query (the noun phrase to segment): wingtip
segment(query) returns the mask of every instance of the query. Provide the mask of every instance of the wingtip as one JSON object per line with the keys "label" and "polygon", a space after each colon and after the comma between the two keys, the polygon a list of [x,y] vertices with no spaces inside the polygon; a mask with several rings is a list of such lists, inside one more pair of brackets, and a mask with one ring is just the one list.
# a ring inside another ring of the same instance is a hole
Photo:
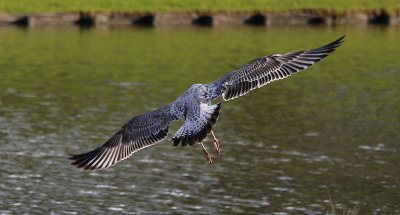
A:
{"label": "wingtip", "polygon": [[75,154],[68,154],[67,157],[68,155],[67,159],[72,160],[76,160],[76,156],[78,155]]}
{"label": "wingtip", "polygon": [[343,35],[333,42],[330,44],[335,44],[339,46],[345,41],[346,35],[345,33],[344,35]]}
{"label": "wingtip", "polygon": [[70,164],[80,169],[85,170],[86,170],[88,157],[87,156],[88,154],[92,152],[91,150],[90,152],[81,154],[68,154],[69,157],[68,158],[69,160],[73,160]]}
{"label": "wingtip", "polygon": [[319,48],[316,49],[326,49],[330,51],[328,52],[332,52],[333,51],[340,46],[341,46],[341,45],[345,40],[344,40],[346,37],[345,33],[344,35],[343,35],[337,39],[332,42],[325,45]]}
{"label": "wingtip", "polygon": [[344,34],[337,40],[341,43],[343,43],[344,42],[347,35],[345,34]]}

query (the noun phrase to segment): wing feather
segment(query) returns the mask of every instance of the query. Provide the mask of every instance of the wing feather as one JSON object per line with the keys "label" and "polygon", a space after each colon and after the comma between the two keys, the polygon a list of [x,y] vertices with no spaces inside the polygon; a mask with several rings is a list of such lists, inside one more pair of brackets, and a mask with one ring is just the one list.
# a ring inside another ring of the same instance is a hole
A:
{"label": "wing feather", "polygon": [[224,100],[230,100],[246,94],[254,89],[259,88],[273,81],[285,78],[295,73],[305,69],[324,58],[330,53],[340,46],[343,41],[345,36],[343,36],[338,39],[330,43],[315,49],[294,52],[290,52],[285,54],[276,54],[262,57],[254,60],[238,68],[224,76],[207,85],[209,89],[212,89],[211,95],[211,101],[222,94]]}
{"label": "wing feather", "polygon": [[69,158],[75,161],[71,164],[77,166],[78,168],[82,168],[86,170],[97,170],[107,168],[127,158],[137,151],[150,146],[164,139],[167,135],[170,123],[173,119],[170,114],[170,105],[167,105],[161,108],[143,115],[133,118],[118,131],[107,141],[101,146],[91,151],[81,154],[73,155]]}

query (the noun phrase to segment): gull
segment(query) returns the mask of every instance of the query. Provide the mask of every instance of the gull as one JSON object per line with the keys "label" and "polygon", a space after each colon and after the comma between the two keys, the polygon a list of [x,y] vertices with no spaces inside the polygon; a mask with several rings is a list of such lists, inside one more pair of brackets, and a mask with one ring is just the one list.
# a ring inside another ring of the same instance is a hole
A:
{"label": "gull", "polygon": [[221,102],[213,105],[212,101],[222,96],[223,101],[228,101],[244,95],[253,90],[261,87],[273,81],[282,79],[290,76],[309,67],[327,56],[342,44],[345,35],[332,42],[318,48],[301,51],[269,55],[255,59],[244,65],[235,69],[227,74],[208,84],[194,84],[189,88],[174,101],[158,109],[133,118],[119,129],[116,133],[101,146],[91,151],[80,154],[72,155],[68,158],[74,160],[72,164],[85,170],[98,170],[108,168],[129,157],[134,153],[160,142],[166,138],[169,130],[170,123],[183,117],[184,121],[182,125],[171,138],[174,146],[180,145],[183,147],[198,144],[202,146],[202,151],[208,162],[212,164],[212,157],[203,143],[207,136],[211,134],[213,138],[214,148],[217,154],[220,155],[221,151],[220,143],[212,130],[216,123],[220,113],[221,107]]}

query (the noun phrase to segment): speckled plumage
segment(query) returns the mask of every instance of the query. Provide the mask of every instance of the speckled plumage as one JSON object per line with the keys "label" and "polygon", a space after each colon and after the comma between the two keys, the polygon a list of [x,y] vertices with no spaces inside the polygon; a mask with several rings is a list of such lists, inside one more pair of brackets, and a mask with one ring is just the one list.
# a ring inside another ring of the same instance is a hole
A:
{"label": "speckled plumage", "polygon": [[175,146],[179,145],[184,146],[202,142],[211,131],[217,120],[221,109],[221,103],[212,105],[211,102],[220,96],[226,101],[239,97],[257,88],[259,88],[273,81],[285,78],[299,71],[303,70],[322,59],[335,50],[343,41],[344,35],[335,41],[324,46],[314,49],[302,51],[271,55],[258,58],[238,68],[216,80],[208,84],[194,84],[187,90],[175,101],[161,108],[145,114],[135,117],[128,122],[100,147],[86,153],[71,156],[70,159],[74,160],[73,164],[80,168],[94,170],[107,168],[127,158],[135,152],[152,145],[165,139],[168,133],[170,122],[185,117],[184,123],[171,138]]}

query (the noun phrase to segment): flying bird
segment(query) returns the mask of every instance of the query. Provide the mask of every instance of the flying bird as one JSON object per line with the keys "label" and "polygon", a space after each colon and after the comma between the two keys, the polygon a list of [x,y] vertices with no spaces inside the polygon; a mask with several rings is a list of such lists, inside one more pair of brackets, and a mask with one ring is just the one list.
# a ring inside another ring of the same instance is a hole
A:
{"label": "flying bird", "polygon": [[261,87],[273,81],[285,78],[305,69],[324,58],[343,43],[345,35],[338,39],[326,45],[313,49],[282,54],[276,54],[260,57],[242,66],[235,69],[229,73],[208,84],[194,84],[182,94],[174,101],[158,109],[133,118],[119,129],[116,133],[101,146],[91,151],[82,154],[72,155],[68,158],[74,160],[72,164],[80,168],[87,170],[98,170],[107,168],[127,158],[137,151],[153,145],[163,140],[167,137],[169,127],[171,122],[184,117],[184,123],[171,138],[174,146],[180,145],[183,147],[190,145],[201,144],[203,153],[210,164],[212,163],[211,155],[203,144],[203,142],[210,133],[214,141],[214,149],[219,155],[221,151],[219,142],[212,130],[216,123],[220,113],[221,107],[221,103],[213,104],[211,102],[221,96],[226,101],[234,99],[244,95],[253,90]]}

